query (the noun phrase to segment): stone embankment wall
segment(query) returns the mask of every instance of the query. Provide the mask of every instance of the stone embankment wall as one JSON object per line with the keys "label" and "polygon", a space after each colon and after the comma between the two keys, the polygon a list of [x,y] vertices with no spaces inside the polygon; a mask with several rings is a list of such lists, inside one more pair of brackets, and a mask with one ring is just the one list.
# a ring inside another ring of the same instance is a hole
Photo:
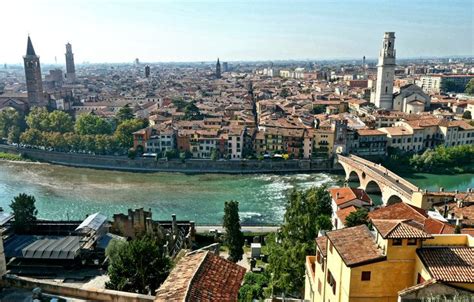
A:
{"label": "stone embankment wall", "polygon": [[91,155],[27,149],[6,145],[0,145],[0,152],[4,152],[14,154],[21,154],[37,160],[51,163],[77,167],[104,169],[138,172],[173,172],[196,173],[228,173],[232,174],[255,173],[307,172],[314,172],[333,171],[338,168],[332,166],[334,161],[327,159],[299,160],[283,160],[279,161],[267,160],[217,160],[217,161],[202,159],[189,159],[184,162],[180,160],[156,160],[153,158],[143,158],[129,159],[123,156],[113,156]]}

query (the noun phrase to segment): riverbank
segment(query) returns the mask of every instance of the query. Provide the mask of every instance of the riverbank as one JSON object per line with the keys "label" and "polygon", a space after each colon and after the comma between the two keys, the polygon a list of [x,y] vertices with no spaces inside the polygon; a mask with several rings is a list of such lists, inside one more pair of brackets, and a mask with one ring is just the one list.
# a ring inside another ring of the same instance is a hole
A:
{"label": "riverbank", "polygon": [[2,152],[0,152],[0,160],[13,161],[28,161],[28,159],[23,157],[22,156],[18,154],[14,154]]}
{"label": "riverbank", "polygon": [[320,172],[335,172],[341,170],[334,166],[331,160],[327,159],[299,160],[219,160],[197,159],[188,159],[184,161],[178,160],[156,160],[153,158],[142,158],[130,159],[124,156],[115,156],[93,155],[47,151],[34,149],[18,148],[7,145],[0,145],[0,152],[22,158],[29,158],[43,162],[62,165],[66,166],[132,172],[169,172],[192,173],[192,174],[203,173],[242,174],[271,173],[297,173]]}

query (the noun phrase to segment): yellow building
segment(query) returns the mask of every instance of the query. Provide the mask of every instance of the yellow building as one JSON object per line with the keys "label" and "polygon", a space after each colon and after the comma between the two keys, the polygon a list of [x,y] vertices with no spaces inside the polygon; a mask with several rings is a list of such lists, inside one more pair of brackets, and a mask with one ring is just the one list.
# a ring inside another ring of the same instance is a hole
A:
{"label": "yellow building", "polygon": [[313,133],[314,137],[313,149],[316,154],[320,154],[325,156],[327,155],[331,155],[334,149],[335,135],[336,132],[334,127],[333,127],[330,119],[320,122],[320,123]]}
{"label": "yellow building", "polygon": [[306,264],[305,299],[313,302],[382,302],[403,301],[434,285],[429,292],[451,292],[458,295],[471,295],[470,291],[474,290],[474,240],[468,235],[430,235],[423,231],[423,226],[412,220],[373,220],[374,234],[364,225],[332,231],[316,239],[317,251],[315,256],[307,256]]}

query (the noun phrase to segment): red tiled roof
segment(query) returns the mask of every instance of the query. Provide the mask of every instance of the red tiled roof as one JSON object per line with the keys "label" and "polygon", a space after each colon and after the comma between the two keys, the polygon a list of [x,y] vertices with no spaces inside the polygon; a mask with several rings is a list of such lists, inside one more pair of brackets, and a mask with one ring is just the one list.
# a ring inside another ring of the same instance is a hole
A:
{"label": "red tiled roof", "polygon": [[474,283],[474,248],[470,247],[447,247],[445,248],[425,248],[417,250],[417,253],[424,265],[434,279],[446,282],[469,283]]}
{"label": "red tiled roof", "polygon": [[157,292],[155,301],[165,302],[170,301],[237,301],[238,297],[238,292],[246,271],[246,269],[236,264],[207,251],[199,251],[187,255],[181,259]]}
{"label": "red tiled roof", "polygon": [[368,214],[370,219],[403,219],[401,220],[411,219],[421,223],[423,223],[428,217],[425,210],[414,206],[412,206],[406,203],[395,203],[397,204],[390,205],[373,211]]}
{"label": "red tiled roof", "polygon": [[360,226],[351,227],[333,231],[326,233],[326,235],[329,240],[328,244],[332,244],[347,266],[350,267],[367,263],[379,261],[386,259],[381,249],[377,247],[374,237],[366,225],[358,225]]}
{"label": "red tiled roof", "polygon": [[373,225],[381,235],[385,239],[391,239],[398,238],[402,239],[407,238],[432,238],[432,236],[423,230],[423,225],[413,220],[388,220],[372,219],[372,223]]}
{"label": "red tiled roof", "polygon": [[321,251],[322,254],[325,258],[327,255],[327,236],[321,236],[316,238],[316,243],[318,247]]}
{"label": "red tiled roof", "polygon": [[336,211],[336,213],[337,217],[341,220],[344,225],[347,217],[350,213],[358,211],[357,210],[357,208],[353,205],[346,208]]}
{"label": "red tiled roof", "polygon": [[238,297],[238,293],[243,279],[246,272],[246,269],[232,262],[210,253],[208,253],[206,258],[195,277],[192,281],[187,296],[187,301],[199,301],[203,302],[208,301],[237,301]]}
{"label": "red tiled roof", "polygon": [[343,187],[339,188],[335,188],[329,189],[329,191],[335,203],[339,206],[346,203],[351,201],[357,199],[364,201],[370,204],[372,203],[370,198],[363,189],[354,188],[348,187]]}

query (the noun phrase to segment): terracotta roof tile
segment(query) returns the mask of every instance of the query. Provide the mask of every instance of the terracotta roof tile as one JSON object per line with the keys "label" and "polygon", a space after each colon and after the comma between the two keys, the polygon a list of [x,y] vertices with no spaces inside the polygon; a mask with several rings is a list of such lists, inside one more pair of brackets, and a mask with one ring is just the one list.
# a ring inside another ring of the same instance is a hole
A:
{"label": "terracotta roof tile", "polygon": [[244,268],[236,264],[207,251],[199,251],[187,255],[181,259],[161,287],[157,291],[156,301],[199,301],[203,302],[210,301],[237,301],[238,297],[238,292],[246,271]]}
{"label": "terracotta roof tile", "polygon": [[420,208],[415,207],[405,203],[395,203],[397,204],[390,205],[373,211],[368,214],[370,219],[411,219],[423,223],[428,216],[424,210]]}
{"label": "terracotta roof tile", "polygon": [[347,207],[343,209],[336,211],[336,216],[341,220],[344,225],[347,217],[350,213],[358,211],[356,207],[352,205],[352,206]]}
{"label": "terracotta roof tile", "polygon": [[401,239],[410,238],[432,238],[432,236],[423,230],[423,225],[413,220],[388,220],[372,219],[372,223],[373,225],[381,235],[385,239],[392,239],[397,238]]}
{"label": "terracotta roof tile", "polygon": [[332,198],[338,206],[339,206],[346,203],[356,199],[359,199],[368,203],[371,204],[372,202],[370,198],[364,190],[362,189],[347,187],[343,187],[339,188],[335,188],[329,189],[330,195],[331,193]]}
{"label": "terracotta roof tile", "polygon": [[432,278],[442,281],[447,282],[470,283],[474,283],[474,248],[470,247],[447,247],[445,248],[425,248],[417,250],[417,253],[426,268],[429,272]]}
{"label": "terracotta roof tile", "polygon": [[326,235],[329,240],[341,257],[346,265],[350,267],[370,262],[381,261],[386,259],[381,249],[377,247],[374,236],[369,230],[366,225],[361,225],[353,227],[328,232]]}
{"label": "terracotta roof tile", "polygon": [[321,251],[322,254],[325,258],[327,255],[327,236],[321,236],[316,238],[316,243],[318,247]]}

